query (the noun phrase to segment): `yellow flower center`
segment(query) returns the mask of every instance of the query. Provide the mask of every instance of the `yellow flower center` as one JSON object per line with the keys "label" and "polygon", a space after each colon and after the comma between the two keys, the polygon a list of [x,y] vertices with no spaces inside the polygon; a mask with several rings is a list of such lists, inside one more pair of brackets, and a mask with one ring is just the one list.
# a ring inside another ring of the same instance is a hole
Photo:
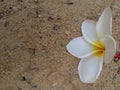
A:
{"label": "yellow flower center", "polygon": [[93,49],[94,55],[98,57],[99,58],[103,57],[105,52],[105,43],[102,42],[97,40],[98,41],[94,41],[93,44]]}

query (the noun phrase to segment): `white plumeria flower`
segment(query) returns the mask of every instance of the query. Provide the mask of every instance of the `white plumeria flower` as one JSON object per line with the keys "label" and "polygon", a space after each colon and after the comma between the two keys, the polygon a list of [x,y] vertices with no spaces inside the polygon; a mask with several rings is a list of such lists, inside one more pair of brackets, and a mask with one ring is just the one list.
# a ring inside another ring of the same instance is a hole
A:
{"label": "white plumeria flower", "polygon": [[97,22],[90,20],[85,20],[82,24],[82,32],[83,36],[75,38],[76,39],[71,40],[67,46],[67,50],[74,56],[78,58],[81,58],[81,60],[78,66],[78,71],[81,81],[85,83],[94,83],[100,74],[101,70],[102,70],[103,62],[104,61],[105,63],[109,63],[112,59],[116,51],[116,43],[113,37],[112,36],[112,13],[110,8],[106,8],[103,12],[98,21],[99,22]]}

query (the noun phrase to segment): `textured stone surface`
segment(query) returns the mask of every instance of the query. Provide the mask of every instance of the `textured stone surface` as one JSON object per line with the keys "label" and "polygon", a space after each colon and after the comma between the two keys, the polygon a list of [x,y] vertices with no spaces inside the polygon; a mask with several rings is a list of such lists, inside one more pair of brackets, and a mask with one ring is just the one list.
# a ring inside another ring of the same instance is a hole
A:
{"label": "textured stone surface", "polygon": [[113,13],[113,36],[117,42],[117,51],[120,50],[120,17],[120,0],[0,0],[0,90],[120,90],[120,61],[116,62],[113,61],[109,64],[104,64],[104,66],[100,76],[97,81],[93,84],[83,84],[79,79],[77,71],[77,66],[80,60],[76,58],[69,54],[66,50],[66,45],[71,39],[82,35],[81,32],[81,24],[84,20],[88,19],[97,20],[102,12],[105,8],[111,6]]}

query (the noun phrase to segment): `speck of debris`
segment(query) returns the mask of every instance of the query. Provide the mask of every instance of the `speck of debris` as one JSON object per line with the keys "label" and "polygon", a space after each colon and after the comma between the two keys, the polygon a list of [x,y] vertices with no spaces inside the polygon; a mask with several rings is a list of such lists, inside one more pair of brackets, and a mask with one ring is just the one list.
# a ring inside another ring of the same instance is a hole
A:
{"label": "speck of debris", "polygon": [[9,21],[4,21],[4,27],[8,27],[9,25]]}
{"label": "speck of debris", "polygon": [[[117,63],[120,59],[119,57],[115,57],[114,55],[113,61]],[[115,53],[119,55],[120,53],[120,51],[118,51]]]}
{"label": "speck of debris", "polygon": [[44,37],[40,36],[40,40],[41,39]]}
{"label": "speck of debris", "polygon": [[48,21],[50,21],[54,19],[53,17],[49,16],[48,19]]}
{"label": "speck of debris", "polygon": [[30,79],[26,79],[25,75],[24,77],[23,75],[20,80],[22,81],[26,81],[26,83],[31,84],[31,80]]}
{"label": "speck of debris", "polygon": [[117,74],[120,74],[120,67],[118,67]]}
{"label": "speck of debris", "polygon": [[68,5],[73,5],[75,3],[71,2],[67,2]]}
{"label": "speck of debris", "polygon": [[57,20],[61,20],[60,16],[59,18],[58,16]]}
{"label": "speck of debris", "polygon": [[21,78],[21,81],[26,81],[26,79],[23,75]]}
{"label": "speck of debris", "polygon": [[64,43],[62,41],[60,45],[62,46],[60,47],[64,47]]}
{"label": "speck of debris", "polygon": [[53,28],[53,30],[58,31],[60,28],[60,26],[58,25],[54,25]]}
{"label": "speck of debris", "polygon": [[72,0],[67,0],[66,4],[71,5],[73,5],[74,4]]}
{"label": "speck of debris", "polygon": [[5,0],[0,0],[0,2],[3,2]]}

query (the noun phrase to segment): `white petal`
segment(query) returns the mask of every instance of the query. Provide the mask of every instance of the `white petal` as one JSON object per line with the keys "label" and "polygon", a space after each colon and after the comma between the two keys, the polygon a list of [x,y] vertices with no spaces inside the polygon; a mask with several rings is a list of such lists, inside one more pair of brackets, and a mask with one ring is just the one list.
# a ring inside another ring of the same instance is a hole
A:
{"label": "white petal", "polygon": [[80,58],[82,58],[90,55],[94,52],[92,52],[93,50],[91,44],[90,44],[86,41],[85,40],[83,37],[78,37],[76,38],[75,38],[69,42],[70,43],[66,46],[68,51],[69,52],[74,56]]}
{"label": "white petal", "polygon": [[93,41],[99,40],[98,39],[96,29],[96,22],[91,20],[85,20],[82,24],[82,33],[84,38],[91,43]]}
{"label": "white petal", "polygon": [[103,62],[103,58],[101,58],[101,59],[94,56],[90,56],[82,59],[81,60],[78,67],[78,71],[80,78],[83,83],[94,83],[100,74],[101,70],[102,70]]}
{"label": "white petal", "polygon": [[116,52],[116,43],[113,37],[109,36],[105,36],[105,44],[106,48],[105,53],[105,58],[104,59],[105,63],[109,63],[112,59],[114,56]]}
{"label": "white petal", "polygon": [[112,12],[110,8],[106,8],[103,12],[98,21],[96,25],[96,27],[97,33],[100,38],[102,38],[106,35],[111,35],[112,31]]}

